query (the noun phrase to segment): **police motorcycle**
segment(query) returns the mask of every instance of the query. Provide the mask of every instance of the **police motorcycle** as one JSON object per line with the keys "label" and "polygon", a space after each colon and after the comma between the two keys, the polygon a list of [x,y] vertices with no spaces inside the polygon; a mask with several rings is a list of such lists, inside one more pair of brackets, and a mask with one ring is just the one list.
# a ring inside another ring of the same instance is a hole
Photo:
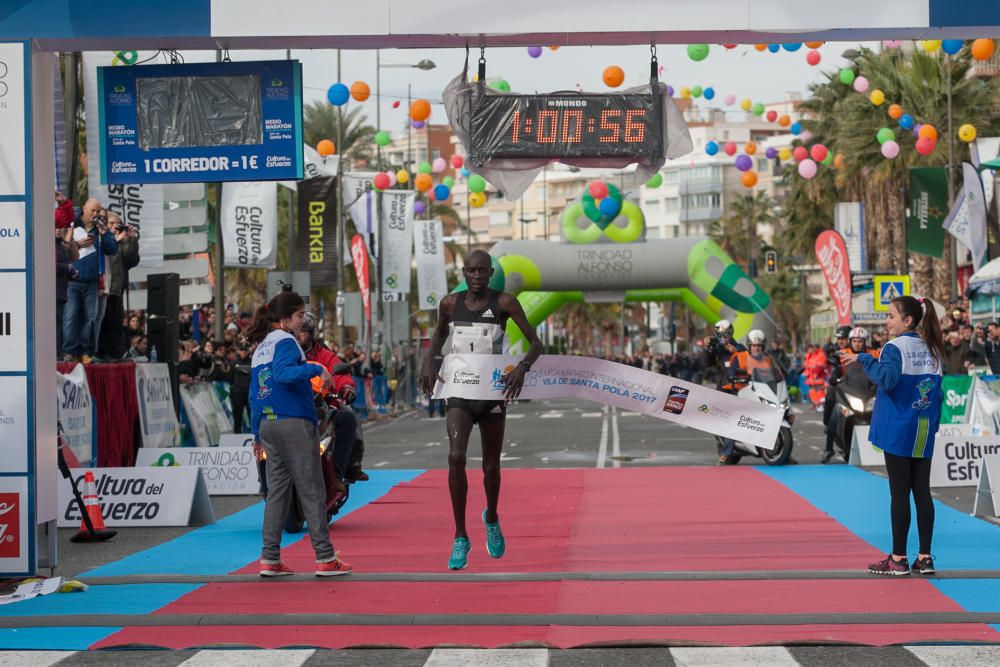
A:
{"label": "police motorcycle", "polygon": [[[733,378],[737,385],[743,385],[736,395],[743,399],[782,409],[785,414],[773,449],[769,450],[736,440],[733,451],[726,460],[726,465],[735,465],[745,456],[752,456],[760,458],[768,465],[785,465],[791,457],[793,446],[792,426],[795,415],[791,413],[785,374],[772,360],[768,366],[751,364],[752,368],[739,370]],[[759,330],[753,330],[748,335],[748,343],[764,345],[765,335]],[[716,436],[717,448],[719,455],[723,453],[724,444],[721,436]]]}
{"label": "police motorcycle", "polygon": [[[334,463],[334,420],[338,409],[345,404],[350,396],[345,396],[328,391],[320,378],[316,376],[313,380],[314,404],[317,411],[317,426],[320,437],[320,462],[324,479],[326,515],[328,523],[339,511],[348,500],[350,487],[338,478]],[[288,533],[301,533],[306,524],[303,510],[293,483],[288,513],[284,523],[284,531]],[[261,494],[265,499],[267,495],[266,454],[261,451],[258,462],[261,484]],[[335,374],[341,374],[349,371],[349,364],[340,364],[334,368]]]}
{"label": "police motorcycle", "polygon": [[[849,459],[853,440],[853,433],[856,427],[870,425],[875,402],[876,388],[869,380],[860,364],[852,364],[845,369],[844,374],[834,385],[834,404],[831,418],[834,422],[833,431],[834,445],[846,461]],[[868,332],[860,327],[854,327],[849,334],[849,341],[862,340],[867,344]]]}

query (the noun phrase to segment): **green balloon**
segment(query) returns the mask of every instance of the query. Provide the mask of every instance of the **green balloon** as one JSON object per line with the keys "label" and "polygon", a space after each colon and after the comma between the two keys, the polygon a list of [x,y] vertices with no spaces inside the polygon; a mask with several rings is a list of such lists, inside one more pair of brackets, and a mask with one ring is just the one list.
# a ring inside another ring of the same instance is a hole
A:
{"label": "green balloon", "polygon": [[502,92],[511,92],[510,84],[504,79],[500,78],[488,83],[489,87]]}
{"label": "green balloon", "polygon": [[697,62],[704,60],[709,54],[709,44],[690,44],[687,48],[687,53],[690,59]]}
{"label": "green balloon", "polygon": [[445,176],[442,180],[441,182],[449,188],[452,188],[454,185],[454,179],[450,176]]}
{"label": "green balloon", "polygon": [[765,108],[763,104],[758,102],[752,106],[752,113],[757,116],[761,116],[764,112]]}
{"label": "green balloon", "polygon": [[856,76],[854,71],[848,68],[840,69],[839,76],[839,80],[845,85],[851,85],[854,81]]}
{"label": "green balloon", "polygon": [[432,174],[432,165],[428,162],[421,162],[418,166],[418,174]]}
{"label": "green balloon", "polygon": [[828,165],[832,163],[834,159],[834,155],[833,151],[828,151],[826,157],[820,163],[824,165]]}
{"label": "green balloon", "polygon": [[894,131],[887,127],[883,127],[878,131],[877,135],[877,139],[880,144],[883,144],[888,141],[894,141],[896,137],[895,136]]}
{"label": "green balloon", "polygon": [[691,90],[692,97],[696,98],[700,98],[703,93],[703,88],[700,86],[694,86]]}
{"label": "green balloon", "polygon": [[378,131],[375,136],[375,143],[379,146],[388,146],[391,142],[391,138],[390,134],[386,131]]}
{"label": "green balloon", "polygon": [[653,189],[657,188],[661,186],[663,182],[663,176],[661,172],[656,172],[646,183],[646,187]]}
{"label": "green balloon", "polygon": [[478,174],[473,174],[469,176],[469,192],[481,192],[486,189],[486,179]]}

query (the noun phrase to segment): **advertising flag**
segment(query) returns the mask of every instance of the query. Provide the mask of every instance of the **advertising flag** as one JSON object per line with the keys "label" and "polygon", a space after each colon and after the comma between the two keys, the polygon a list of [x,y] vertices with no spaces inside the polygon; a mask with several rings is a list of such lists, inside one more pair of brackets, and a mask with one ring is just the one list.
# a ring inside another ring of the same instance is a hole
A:
{"label": "advertising flag", "polygon": [[944,231],[942,223],[948,213],[948,196],[947,173],[944,167],[928,167],[924,168],[910,168],[909,173],[910,205],[907,220],[907,250],[940,259],[943,255],[944,243]]}
{"label": "advertising flag", "polygon": [[311,275],[311,286],[316,287],[335,286],[339,267],[337,247],[337,231],[336,222],[337,190],[335,186],[336,178],[327,176],[309,179],[299,182],[297,201],[298,209],[296,243],[296,266],[307,269]]}
{"label": "advertising flag", "polygon": [[383,245],[380,256],[383,293],[395,292],[408,295],[411,287],[411,267],[413,256],[413,232],[414,204],[416,195],[415,191],[389,191],[375,195],[382,198],[381,213],[380,238]]}
{"label": "advertising flag", "polygon": [[413,236],[416,258],[418,293],[418,310],[435,310],[442,297],[448,293],[447,277],[446,276],[442,225],[440,220],[414,220]]}
{"label": "advertising flag", "polygon": [[370,284],[369,280],[368,257],[364,240],[360,234],[355,234],[351,241],[351,254],[356,275],[364,306],[365,320],[370,323],[371,317]]}
{"label": "advertising flag", "polygon": [[224,266],[238,268],[275,268],[277,251],[277,186],[274,181],[266,182],[226,183],[222,185],[221,222],[223,236]]}
{"label": "advertising flag", "polygon": [[947,231],[966,247],[972,255],[974,268],[981,267],[987,252],[987,220],[986,197],[978,171],[972,163],[963,161],[963,188],[943,223],[943,229]]}
{"label": "advertising flag", "polygon": [[851,299],[852,294],[850,270],[846,248],[842,237],[836,231],[826,230],[817,237],[815,245],[815,252],[819,263],[821,267],[834,303],[838,321],[842,325],[851,325],[852,304]]}

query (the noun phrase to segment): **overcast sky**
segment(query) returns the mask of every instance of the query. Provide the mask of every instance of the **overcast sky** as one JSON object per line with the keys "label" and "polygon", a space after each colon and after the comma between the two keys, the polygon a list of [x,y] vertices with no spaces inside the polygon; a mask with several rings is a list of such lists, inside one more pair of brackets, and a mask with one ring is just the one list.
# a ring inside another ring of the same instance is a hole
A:
{"label": "overcast sky", "polygon": [[[745,98],[766,103],[785,100],[790,92],[806,95],[809,84],[820,80],[821,72],[838,69],[845,63],[840,54],[858,44],[830,42],[819,48],[823,60],[816,68],[806,63],[806,46],[795,52],[758,52],[751,46],[740,46],[730,51],[713,44],[707,58],[699,63],[689,60],[686,45],[668,45],[657,48],[659,63],[663,68],[661,79],[679,91],[682,86],[713,87],[717,94],[711,105],[722,106],[725,96],[733,93],[738,101]],[[532,59],[524,47],[487,49],[487,78],[502,77],[510,83],[513,92],[545,92],[576,89],[578,83],[587,92],[609,91],[602,81],[602,72],[608,65],[620,65],[627,75],[623,87],[642,84],[649,78],[649,46],[623,47],[563,47],[554,52],[545,47],[540,58]],[[382,50],[381,57],[382,127],[391,131],[401,129],[405,124],[407,85],[412,85],[413,96],[439,102],[443,88],[463,67],[465,50],[426,49],[422,50]],[[325,99],[327,88],[338,80],[336,50],[293,50],[291,56],[303,62],[306,101]],[[341,52],[341,80],[348,85],[357,80],[368,82],[373,96],[363,105],[371,123],[375,123],[376,56],[374,51],[345,51]],[[273,59],[286,57],[283,51],[233,51],[230,56],[235,60]],[[430,71],[384,66],[398,64],[414,64],[427,57],[438,66]],[[187,62],[214,59],[214,54],[207,52],[186,53]],[[436,103],[432,112],[432,122],[446,122],[443,107]],[[475,68],[478,50],[470,54],[470,67]],[[393,100],[402,100],[398,109],[391,108]],[[351,100],[348,105],[360,104]]]}

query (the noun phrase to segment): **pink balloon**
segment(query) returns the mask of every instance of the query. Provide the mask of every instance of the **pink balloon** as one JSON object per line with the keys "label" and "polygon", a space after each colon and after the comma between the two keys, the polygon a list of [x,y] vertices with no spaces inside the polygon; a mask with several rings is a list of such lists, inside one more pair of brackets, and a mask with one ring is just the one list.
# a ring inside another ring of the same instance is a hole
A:
{"label": "pink balloon", "polygon": [[804,130],[799,134],[799,139],[804,143],[809,143],[813,137],[813,134],[808,130]]}
{"label": "pink balloon", "polygon": [[886,141],[881,146],[881,154],[888,159],[892,159],[898,156],[900,149],[899,144],[894,141]]}
{"label": "pink balloon", "polygon": [[397,178],[395,172],[391,171],[385,172],[389,179],[389,186],[391,187],[397,185]]}
{"label": "pink balloon", "polygon": [[869,82],[865,76],[859,76],[854,79],[853,86],[854,90],[859,93],[863,93],[867,91],[869,87]]}
{"label": "pink balloon", "polygon": [[727,105],[732,105],[734,104],[736,100],[736,96],[733,94],[725,95],[724,102]]}
{"label": "pink balloon", "polygon": [[898,48],[902,45],[902,40],[884,40],[882,43],[883,47],[888,48]]}
{"label": "pink balloon", "polygon": [[817,165],[812,159],[805,159],[798,163],[798,172],[800,176],[806,179],[811,179],[817,174]]}
{"label": "pink balloon", "polygon": [[447,164],[446,160],[442,157],[438,157],[433,161],[432,166],[432,173],[439,173],[444,172],[447,168]]}

